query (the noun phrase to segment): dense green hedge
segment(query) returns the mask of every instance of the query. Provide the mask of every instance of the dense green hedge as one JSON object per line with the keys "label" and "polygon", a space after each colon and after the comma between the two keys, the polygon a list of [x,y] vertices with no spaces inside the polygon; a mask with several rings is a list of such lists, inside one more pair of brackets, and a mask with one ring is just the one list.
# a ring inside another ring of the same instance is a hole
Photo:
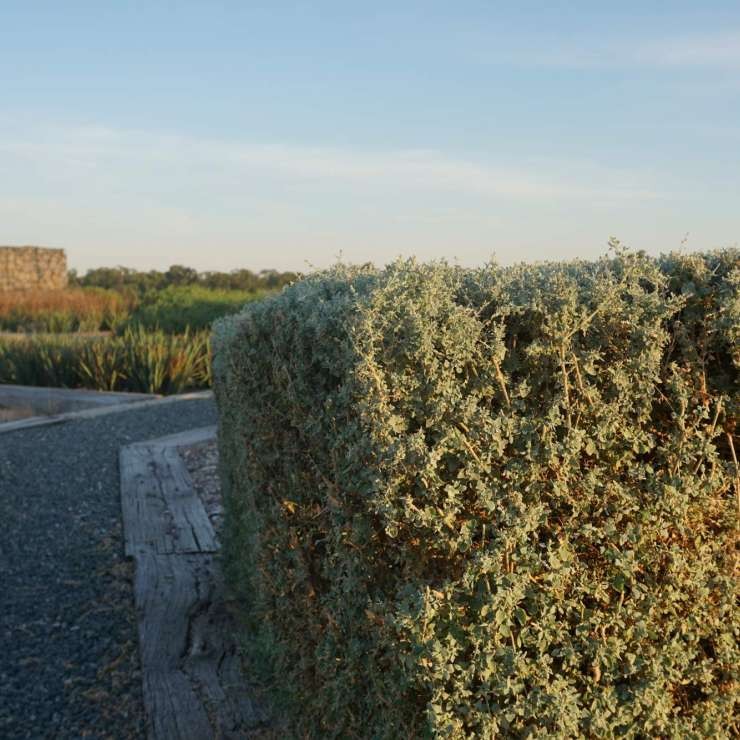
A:
{"label": "dense green hedge", "polygon": [[656,259],[618,252],[599,261],[470,270],[402,261],[382,270],[341,267],[312,276],[216,325],[214,366],[227,511],[225,554],[229,580],[245,609],[252,662],[289,716],[296,737],[737,737],[738,643],[737,583],[733,577],[740,495],[733,438],[739,403],[740,262],[738,250]]}

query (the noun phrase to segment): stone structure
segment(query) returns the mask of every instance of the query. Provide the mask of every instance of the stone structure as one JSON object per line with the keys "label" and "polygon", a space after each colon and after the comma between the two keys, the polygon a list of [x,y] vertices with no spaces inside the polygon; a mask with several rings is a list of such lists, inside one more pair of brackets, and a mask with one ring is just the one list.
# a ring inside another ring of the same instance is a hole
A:
{"label": "stone structure", "polygon": [[67,264],[65,252],[61,249],[51,249],[27,246],[21,247],[6,247],[0,246],[0,291],[23,290],[49,290],[62,289],[67,286]]}

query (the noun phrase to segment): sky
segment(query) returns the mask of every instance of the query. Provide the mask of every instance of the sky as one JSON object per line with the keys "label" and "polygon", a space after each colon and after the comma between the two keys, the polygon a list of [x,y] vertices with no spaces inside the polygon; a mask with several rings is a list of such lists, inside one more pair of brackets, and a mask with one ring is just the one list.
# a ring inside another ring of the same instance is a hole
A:
{"label": "sky", "polygon": [[386,263],[399,255],[474,264],[597,257],[605,253],[610,236],[651,253],[735,247],[740,239],[740,2],[459,2],[291,2],[33,1],[0,0],[0,244],[64,247],[75,269],[119,265],[149,270],[182,263],[202,270],[273,269],[304,271],[338,261]]}

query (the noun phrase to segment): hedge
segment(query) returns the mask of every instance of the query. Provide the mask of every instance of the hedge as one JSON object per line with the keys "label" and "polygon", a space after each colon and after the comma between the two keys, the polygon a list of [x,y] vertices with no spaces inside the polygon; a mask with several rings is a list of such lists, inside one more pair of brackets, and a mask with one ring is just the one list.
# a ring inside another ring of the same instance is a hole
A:
{"label": "hedge", "polygon": [[241,606],[250,665],[297,737],[378,738],[435,737],[737,737],[738,633],[736,558],[740,496],[735,429],[739,403],[740,262],[738,250],[653,258],[616,249],[598,261],[465,269],[403,260],[382,269],[339,266],[308,278],[216,325],[214,369],[226,510],[225,568],[235,598]]}

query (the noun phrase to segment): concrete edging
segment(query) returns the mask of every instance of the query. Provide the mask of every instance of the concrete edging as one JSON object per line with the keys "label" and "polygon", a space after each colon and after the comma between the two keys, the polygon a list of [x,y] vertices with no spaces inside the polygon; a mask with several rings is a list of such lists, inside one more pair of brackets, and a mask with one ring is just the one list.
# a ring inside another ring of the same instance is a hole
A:
{"label": "concrete edging", "polygon": [[148,398],[148,400],[119,402],[99,408],[88,409],[49,416],[36,416],[9,422],[0,423],[0,434],[36,427],[63,423],[80,419],[95,418],[101,416],[179,402],[213,398],[213,392],[208,390],[163,397]]}

